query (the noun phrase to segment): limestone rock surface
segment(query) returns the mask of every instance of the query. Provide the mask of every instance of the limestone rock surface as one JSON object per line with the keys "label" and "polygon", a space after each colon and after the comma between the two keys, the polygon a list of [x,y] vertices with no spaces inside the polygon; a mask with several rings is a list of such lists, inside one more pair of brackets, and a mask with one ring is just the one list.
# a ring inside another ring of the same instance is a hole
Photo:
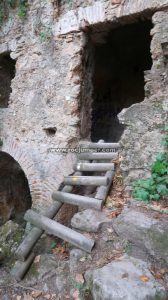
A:
{"label": "limestone rock surface", "polygon": [[157,219],[153,218],[153,216],[149,213],[138,210],[132,208],[126,208],[114,222],[113,226],[115,230],[118,235],[126,240],[130,241],[132,244],[141,249],[151,256],[157,260],[161,260],[168,264],[168,218]]}
{"label": "limestone rock surface", "polygon": [[90,209],[88,209],[74,215],[71,221],[72,228],[73,227],[79,229],[83,231],[92,232],[97,232],[104,223],[111,223],[111,221],[105,214],[105,213]]}
{"label": "limestone rock surface", "polygon": [[99,269],[93,271],[92,276],[93,287],[92,292],[94,300],[145,300],[149,299],[154,300],[158,299],[162,300],[166,300],[168,295],[163,287],[158,283],[156,281],[150,272],[146,263],[139,259],[131,258],[126,256],[123,260],[119,261],[115,261]]}

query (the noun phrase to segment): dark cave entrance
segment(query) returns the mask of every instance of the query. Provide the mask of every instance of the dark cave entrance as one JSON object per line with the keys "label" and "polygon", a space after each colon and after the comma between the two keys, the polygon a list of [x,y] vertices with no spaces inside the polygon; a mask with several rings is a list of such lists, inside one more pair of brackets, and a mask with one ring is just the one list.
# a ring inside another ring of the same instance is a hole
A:
{"label": "dark cave entrance", "polygon": [[107,142],[115,142],[119,140],[124,130],[124,125],[120,124],[117,115],[122,109],[130,106],[135,103],[143,101],[144,97],[144,71],[151,69],[152,63],[150,52],[150,44],[151,40],[150,31],[152,27],[151,21],[148,20],[144,21],[139,21],[136,23],[125,25],[108,31],[104,43],[98,43],[92,42],[94,50],[94,71],[92,80],[93,84],[92,124],[91,131],[91,140],[95,142],[102,138]]}
{"label": "dark cave entrance", "polygon": [[15,74],[15,60],[11,59],[10,55],[9,53],[5,53],[0,55],[0,108],[4,108],[8,107],[8,103],[11,91],[11,80],[14,78]]}
{"label": "dark cave entrance", "polygon": [[29,186],[27,178],[24,172],[17,161],[11,156],[7,152],[0,151],[0,225],[1,225],[11,218],[13,218],[19,222],[23,220],[22,218],[26,210],[30,208],[32,203],[31,195]]}

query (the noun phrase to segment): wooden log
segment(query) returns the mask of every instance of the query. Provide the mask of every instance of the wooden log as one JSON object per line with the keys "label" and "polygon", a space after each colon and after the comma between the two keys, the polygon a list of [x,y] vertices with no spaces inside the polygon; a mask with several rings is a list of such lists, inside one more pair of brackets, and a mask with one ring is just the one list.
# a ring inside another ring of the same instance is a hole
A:
{"label": "wooden log", "polygon": [[41,229],[34,227],[25,238],[19,246],[15,253],[15,257],[19,259],[20,261],[24,261],[28,256],[31,250],[34,246],[39,238],[40,238],[43,233],[43,231]]}
{"label": "wooden log", "polygon": [[[43,233],[43,232],[44,231],[39,228],[33,227],[32,229],[19,246],[15,253],[15,257],[22,261],[24,261],[27,257],[29,254],[31,250],[35,245],[36,243]],[[58,202],[54,202],[56,203],[52,204],[48,211],[45,212],[44,215],[50,218],[53,218],[57,212],[58,212],[62,205],[62,203]]]}
{"label": "wooden log", "polygon": [[[23,261],[27,258],[30,253],[30,252],[36,243],[43,233],[43,230],[39,229],[41,228],[33,227],[32,229],[25,238],[19,246],[15,253],[16,258],[17,258],[22,261]],[[49,218],[53,218],[59,210],[61,208],[62,204],[61,202],[54,202],[43,214]],[[69,193],[72,191],[73,187],[74,186],[65,186],[63,189],[63,191]],[[79,172],[74,173],[77,175],[78,175],[82,174]]]}
{"label": "wooden log", "polygon": [[[93,142],[87,141],[80,141],[79,146],[80,144],[80,148],[89,148],[89,145]],[[92,144],[100,144],[104,143],[104,140],[100,140],[97,142]]]}
{"label": "wooden log", "polygon": [[43,230],[47,233],[58,237],[85,251],[89,253],[90,253],[94,245],[94,240],[86,238],[85,236],[61,224],[37,213],[32,210],[28,210],[25,215],[24,219],[37,227],[41,228]]}
{"label": "wooden log", "polygon": [[12,270],[11,271],[11,275],[15,277],[14,278],[18,281],[21,281],[28,270],[33,261],[35,257],[35,254],[33,253],[32,252],[24,262],[20,261],[17,261],[14,266]]}
{"label": "wooden log", "polygon": [[105,153],[102,152],[98,153],[82,153],[78,154],[78,159],[81,160],[109,160],[116,159],[118,155],[118,154],[113,152],[111,153]]}
{"label": "wooden log", "polygon": [[118,143],[101,143],[97,142],[99,143],[89,143],[89,148],[96,149],[96,148],[99,149],[109,149],[107,148],[112,149],[118,149],[120,148],[120,144]]}
{"label": "wooden log", "polygon": [[68,185],[81,185],[85,186],[88,185],[95,186],[108,185],[108,181],[110,180],[104,176],[68,176],[64,177],[64,183]]}
{"label": "wooden log", "polygon": [[57,201],[60,201],[64,203],[67,203],[79,206],[85,208],[91,208],[99,210],[101,210],[102,206],[102,201],[98,200],[97,199],[84,196],[83,196],[72,194],[67,193],[63,192],[57,191],[52,194],[52,198]]}
{"label": "wooden log", "polygon": [[[95,193],[95,186],[87,186],[87,194],[89,195],[90,193],[90,195],[94,193]],[[89,161],[85,160],[81,161],[84,163],[91,163]],[[99,143],[104,143],[104,140],[99,140],[98,143],[101,144]],[[92,159],[92,163],[96,163],[99,161],[93,160]],[[88,147],[89,149],[89,144]],[[86,192],[86,189],[85,190]]]}
{"label": "wooden log", "polygon": [[114,163],[78,163],[74,165],[74,170],[82,171],[83,173],[83,171],[90,172],[104,172],[110,170],[114,170]]}
{"label": "wooden log", "polygon": [[[34,257],[34,254],[29,254],[32,249],[36,243],[43,233],[43,230],[37,227],[34,227],[22,242],[16,252],[16,257],[23,261],[21,261],[16,263],[17,269],[19,271],[15,271],[14,275],[17,280],[21,280],[25,273],[26,273],[32,262]],[[63,203],[55,202],[44,214],[49,217],[52,218],[54,217],[61,207]],[[69,193],[72,191],[73,187],[71,186],[65,186],[62,191]],[[75,175],[79,176],[81,173],[76,171]],[[98,141],[101,142],[105,142],[102,140]]]}
{"label": "wooden log", "polygon": [[[87,195],[91,194],[90,195],[94,193],[95,191],[95,186],[87,186],[87,190],[85,187],[85,191],[87,194]],[[91,163],[87,160],[83,160],[82,163]],[[99,140],[98,143],[104,143],[104,140]],[[97,161],[96,160],[92,160],[92,163],[97,163]],[[89,149],[89,144],[87,146]]]}
{"label": "wooden log", "polygon": [[109,179],[109,182],[107,186],[101,186],[97,188],[97,192],[95,196],[95,198],[103,201],[103,202],[105,201],[108,194],[109,190],[111,186],[114,175],[114,171],[107,171],[105,176]]}

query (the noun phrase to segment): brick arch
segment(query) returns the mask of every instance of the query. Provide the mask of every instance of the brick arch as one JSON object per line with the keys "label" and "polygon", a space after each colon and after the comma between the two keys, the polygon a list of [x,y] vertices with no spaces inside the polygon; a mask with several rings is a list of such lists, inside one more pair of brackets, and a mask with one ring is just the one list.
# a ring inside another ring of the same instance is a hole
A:
{"label": "brick arch", "polygon": [[27,149],[22,146],[14,140],[10,141],[7,140],[4,144],[1,150],[9,154],[18,162],[25,173],[29,183],[32,200],[33,207],[34,207],[42,211],[52,203],[52,192],[58,189],[60,185],[63,181],[64,177],[65,176],[73,172],[73,165],[76,160],[74,155],[68,154],[61,159],[57,164],[53,164],[49,166],[48,175],[42,180],[33,160]]}
{"label": "brick arch", "polygon": [[39,174],[29,153],[28,154],[28,150],[21,147],[20,146],[16,141],[9,141],[11,142],[6,141],[3,146],[1,150],[11,155],[19,164],[23,170],[28,180],[32,199],[33,206],[38,207],[39,207],[41,202],[42,202],[43,197],[43,193],[42,182],[41,182]]}
{"label": "brick arch", "polygon": [[50,166],[50,171],[49,175],[51,176],[46,177],[44,181],[43,182],[43,198],[44,200],[47,199],[48,203],[52,203],[52,193],[58,189],[62,182],[63,184],[64,177],[74,172],[73,168],[73,164],[76,162],[76,158],[74,155],[68,154],[65,156],[63,156],[61,160],[52,168]]}

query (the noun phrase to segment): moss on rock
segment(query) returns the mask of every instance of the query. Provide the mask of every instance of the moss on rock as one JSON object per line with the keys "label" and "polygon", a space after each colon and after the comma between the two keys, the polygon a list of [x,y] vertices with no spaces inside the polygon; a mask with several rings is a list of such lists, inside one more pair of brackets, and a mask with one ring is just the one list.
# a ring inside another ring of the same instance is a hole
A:
{"label": "moss on rock", "polygon": [[24,232],[23,228],[21,227],[17,224],[10,220],[11,221],[6,222],[3,226],[0,227],[0,262],[2,263],[8,261],[12,261],[13,256],[15,251],[20,243]]}

